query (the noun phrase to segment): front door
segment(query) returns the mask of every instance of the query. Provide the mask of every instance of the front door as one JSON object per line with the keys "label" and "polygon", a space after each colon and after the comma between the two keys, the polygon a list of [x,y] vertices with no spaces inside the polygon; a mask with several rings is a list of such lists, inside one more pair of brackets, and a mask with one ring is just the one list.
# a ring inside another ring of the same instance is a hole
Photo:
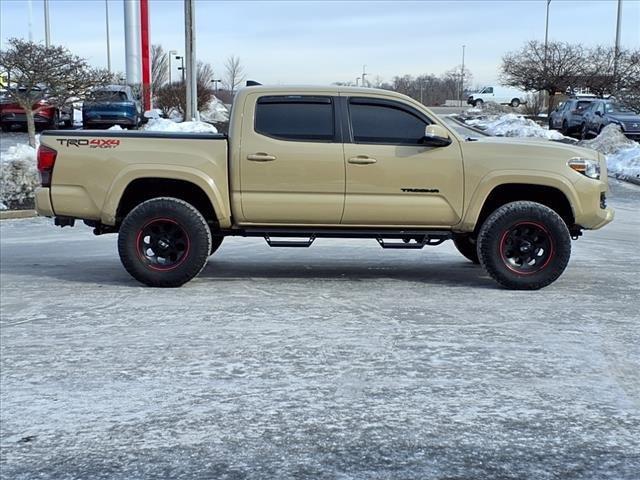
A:
{"label": "front door", "polygon": [[254,94],[247,97],[242,130],[239,165],[242,217],[238,223],[266,224],[339,224],[344,204],[345,176],[344,160],[340,130],[335,111],[337,97],[300,95],[264,95]]}
{"label": "front door", "polygon": [[407,103],[379,99],[350,97],[348,101],[348,107],[352,136],[351,143],[345,140],[346,180],[346,194],[342,224],[370,226],[395,226],[444,227],[454,225],[460,221],[463,207],[463,168],[460,147],[455,137],[451,145],[444,147],[429,147],[422,144],[426,125],[433,122],[423,113]]}

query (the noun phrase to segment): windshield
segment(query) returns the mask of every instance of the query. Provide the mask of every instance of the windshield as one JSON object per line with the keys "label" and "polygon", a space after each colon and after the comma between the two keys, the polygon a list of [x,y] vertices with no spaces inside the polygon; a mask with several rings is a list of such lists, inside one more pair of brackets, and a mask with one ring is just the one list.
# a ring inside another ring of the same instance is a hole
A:
{"label": "windshield", "polygon": [[634,112],[621,104],[617,103],[606,103],[605,106],[605,111],[608,113],[634,113]]}
{"label": "windshield", "polygon": [[96,91],[91,94],[91,101],[108,102],[122,102],[127,101],[127,97],[125,92],[113,91],[104,90],[102,91]]}

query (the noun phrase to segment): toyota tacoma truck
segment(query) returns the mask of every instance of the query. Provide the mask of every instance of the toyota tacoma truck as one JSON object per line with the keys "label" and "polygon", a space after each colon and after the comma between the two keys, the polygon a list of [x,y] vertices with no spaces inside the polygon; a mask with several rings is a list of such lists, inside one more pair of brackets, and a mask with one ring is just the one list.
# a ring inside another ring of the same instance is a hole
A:
{"label": "toyota tacoma truck", "polygon": [[226,236],[263,237],[271,247],[309,247],[316,238],[373,238],[384,248],[421,248],[451,240],[463,256],[484,268],[493,279],[509,289],[539,289],[557,280],[569,262],[572,241],[584,230],[598,229],[613,220],[614,212],[605,204],[608,188],[605,158],[595,151],[545,140],[501,138],[464,139],[422,104],[395,92],[365,88],[335,87],[279,87],[251,86],[238,91],[232,110],[228,135],[111,131],[43,132],[37,157],[42,186],[36,190],[37,212],[63,227],[81,219],[98,234],[118,233],[117,247],[123,267],[138,281],[153,287],[178,287],[197,276]]}

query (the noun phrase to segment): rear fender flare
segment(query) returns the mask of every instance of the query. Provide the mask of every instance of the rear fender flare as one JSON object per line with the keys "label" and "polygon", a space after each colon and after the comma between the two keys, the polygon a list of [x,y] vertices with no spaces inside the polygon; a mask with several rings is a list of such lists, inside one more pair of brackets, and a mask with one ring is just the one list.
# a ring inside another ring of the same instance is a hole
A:
{"label": "rear fender flare", "polygon": [[102,211],[101,222],[107,225],[115,225],[118,206],[123,195],[128,185],[135,180],[147,178],[160,178],[186,181],[194,184],[203,190],[211,202],[219,223],[222,228],[230,226],[230,214],[220,191],[213,179],[198,170],[188,167],[183,167],[168,169],[167,165],[146,164],[142,165],[131,165],[122,170],[112,183],[106,196]]}

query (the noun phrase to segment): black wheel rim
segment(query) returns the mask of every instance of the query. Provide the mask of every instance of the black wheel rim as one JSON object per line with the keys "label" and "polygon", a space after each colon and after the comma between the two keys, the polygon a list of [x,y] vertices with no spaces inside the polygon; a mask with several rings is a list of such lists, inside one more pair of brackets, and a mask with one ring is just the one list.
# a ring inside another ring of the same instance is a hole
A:
{"label": "black wheel rim", "polygon": [[157,218],[150,221],[143,227],[139,230],[136,241],[138,254],[141,260],[149,269],[165,271],[175,269],[187,258],[190,247],[190,242],[188,234],[182,226],[177,222],[171,219],[165,218]]}
{"label": "black wheel rim", "polygon": [[554,244],[553,239],[546,228],[542,225],[534,222],[520,222],[505,230],[500,241],[500,253],[503,261],[507,268],[519,274],[524,275],[532,274],[540,271],[546,267],[554,255]]}

